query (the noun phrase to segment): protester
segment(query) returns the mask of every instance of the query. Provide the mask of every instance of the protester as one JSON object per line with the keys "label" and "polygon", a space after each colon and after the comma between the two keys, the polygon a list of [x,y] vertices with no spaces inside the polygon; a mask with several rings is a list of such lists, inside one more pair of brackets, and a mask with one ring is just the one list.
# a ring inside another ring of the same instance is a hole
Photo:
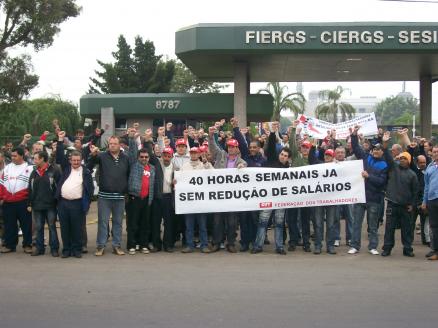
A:
{"label": "protester", "polygon": [[425,177],[424,199],[421,208],[423,210],[428,210],[430,227],[432,233],[431,242],[431,251],[425,256],[430,260],[438,260],[438,145],[434,145],[432,149],[432,160],[434,161],[429,164],[426,170]]}
{"label": "protester", "polygon": [[351,243],[351,247],[347,254],[354,254],[358,253],[361,247],[361,242],[362,226],[365,210],[367,214],[368,232],[369,243],[368,248],[371,255],[380,255],[377,250],[378,244],[378,231],[380,214],[383,210],[384,189],[387,181],[387,176],[388,166],[386,162],[383,158],[383,148],[381,144],[375,144],[369,155],[359,144],[358,135],[359,125],[349,131],[351,131],[351,141],[354,154],[357,159],[362,159],[364,164],[364,170],[361,175],[365,180],[365,185],[366,203],[359,203],[354,205],[353,220],[353,233]]}
{"label": "protester", "polygon": [[[214,163],[214,168],[218,169],[233,168],[242,168],[247,166],[247,164],[239,155],[239,144],[236,139],[231,139],[226,142],[227,147],[227,151],[220,148],[217,144],[215,138],[215,133],[217,133],[217,127],[209,127],[209,142],[208,146]],[[227,251],[231,253],[236,253],[237,251],[235,247],[236,233],[239,216],[239,214],[235,212],[226,212],[224,213],[216,213],[214,217],[214,234],[212,251],[218,251],[224,235],[225,225],[227,223],[227,229],[226,233],[227,241]]]}
{"label": "protester", "polygon": [[120,138],[116,136],[111,136],[108,141],[108,150],[104,152],[100,153],[99,148],[92,146],[92,149],[87,167],[92,170],[97,164],[99,169],[98,217],[97,246],[95,256],[103,256],[108,237],[108,227],[110,216],[112,219],[112,233],[113,231],[112,241],[113,253],[117,255],[123,255],[126,253],[121,249],[122,237],[122,224],[125,205],[125,196],[128,191],[128,180],[131,162],[127,155],[121,151],[120,142]]}
{"label": "protester", "polygon": [[[275,234],[275,250],[277,254],[285,255],[283,235],[285,220],[285,215],[286,209],[278,209],[274,210],[264,210],[260,211],[256,239],[251,253],[256,254],[262,252],[268,223],[271,214],[274,214]],[[277,156],[276,145],[277,134],[279,127],[278,121],[272,124],[272,129],[268,139],[267,158],[266,167],[279,168],[289,168],[289,162],[292,153],[287,147],[283,148]]]}
{"label": "protester", "polygon": [[35,247],[32,252],[32,257],[45,254],[44,235],[44,226],[47,221],[49,232],[49,240],[50,252],[53,257],[59,257],[59,243],[56,225],[57,212],[56,205],[56,198],[57,186],[61,177],[61,173],[58,167],[48,163],[48,153],[41,151],[33,155],[35,165],[35,169],[31,174],[29,180],[29,198],[28,211],[32,213],[35,224],[35,232],[36,236],[35,243]]}
{"label": "protester", "polygon": [[151,226],[151,205],[154,198],[155,168],[149,161],[150,155],[147,149],[143,148],[137,152],[137,148],[135,140],[135,129],[129,129],[129,162],[131,163],[128,183],[129,201],[129,217],[127,223],[127,248],[130,255],[135,255],[136,251],[136,245],[139,245],[142,253],[147,255],[149,252],[148,245]]}
{"label": "protester", "polygon": [[4,228],[4,245],[1,249],[0,253],[6,253],[15,252],[18,241],[18,230],[17,221],[19,221],[23,236],[23,249],[25,253],[32,254],[32,218],[30,212],[27,211],[28,197],[29,193],[28,189],[29,179],[34,167],[30,165],[24,160],[24,150],[21,146],[11,149],[11,160],[13,161],[4,168],[0,181],[0,206],[3,206]]}
{"label": "protester", "polygon": [[[204,213],[193,213],[185,215],[185,225],[186,247],[182,248],[182,253],[193,253],[195,246],[193,239],[194,235],[195,221],[198,225],[199,229],[200,245],[200,249],[202,253],[210,253],[211,251],[208,247],[207,222],[207,215]],[[213,167],[204,156],[204,161],[200,161],[200,154],[201,152],[198,147],[192,147],[190,150],[190,161],[182,166],[181,169],[182,172],[197,170],[213,169]]]}
{"label": "protester", "polygon": [[387,150],[389,138],[389,133],[385,133],[383,140],[383,145],[385,150],[384,157],[389,166],[388,175],[388,182],[386,190],[387,205],[386,214],[386,220],[384,242],[382,256],[389,256],[394,246],[394,234],[397,226],[401,226],[401,236],[403,247],[403,256],[414,257],[412,246],[413,231],[411,231],[412,227],[412,215],[416,202],[418,190],[418,183],[416,174],[409,168],[412,160],[411,155],[407,152],[400,153],[397,157],[393,158]]}

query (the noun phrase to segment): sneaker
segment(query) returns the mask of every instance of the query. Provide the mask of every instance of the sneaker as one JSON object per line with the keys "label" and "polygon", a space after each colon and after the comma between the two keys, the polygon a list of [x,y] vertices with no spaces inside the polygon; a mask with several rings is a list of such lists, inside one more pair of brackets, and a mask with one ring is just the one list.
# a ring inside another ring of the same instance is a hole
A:
{"label": "sneaker", "polygon": [[372,249],[368,251],[370,252],[369,253],[373,255],[379,255],[379,253],[376,249]]}
{"label": "sneaker", "polygon": [[135,250],[137,252],[141,251],[140,250],[140,245],[136,245]]}
{"label": "sneaker", "polygon": [[104,248],[102,247],[98,247],[95,252],[95,256],[103,256],[104,254]]}
{"label": "sneaker", "polygon": [[194,250],[192,248],[188,247],[184,247],[181,251],[183,253],[187,253],[185,254],[189,253],[193,253]]}
{"label": "sneaker", "polygon": [[341,246],[340,245],[340,240],[335,240],[334,242],[334,246],[337,247]]}
{"label": "sneaker", "polygon": [[347,253],[350,254],[355,254],[359,252],[356,248],[352,247],[352,249],[351,247]]}
{"label": "sneaker", "polygon": [[254,248],[251,250],[251,254],[256,254],[261,253],[264,251],[262,249],[258,249]]}
{"label": "sneaker", "polygon": [[317,255],[321,254],[321,249],[319,248],[315,248],[313,254]]}
{"label": "sneaker", "polygon": [[34,251],[33,250],[31,246],[24,246],[23,249],[24,253],[29,254],[30,254]]}
{"label": "sneaker", "polygon": [[225,249],[225,247],[224,243],[221,243],[220,245],[220,249]]}
{"label": "sneaker", "polygon": [[23,236],[23,233],[21,227],[18,232],[18,236]]}
{"label": "sneaker", "polygon": [[136,252],[135,248],[131,248],[128,250],[128,254],[131,255],[135,255],[136,253]]}
{"label": "sneaker", "polygon": [[87,254],[88,252],[88,250],[86,246],[83,246],[81,251],[83,255],[84,254]]}
{"label": "sneaker", "polygon": [[[149,254],[150,252],[148,248],[147,247],[143,247],[142,249],[141,247],[141,253],[145,254]],[[119,253],[118,255],[120,255]]]}
{"label": "sneaker", "polygon": [[207,247],[205,247],[201,249],[201,253],[207,253],[205,254],[211,253],[211,250]]}

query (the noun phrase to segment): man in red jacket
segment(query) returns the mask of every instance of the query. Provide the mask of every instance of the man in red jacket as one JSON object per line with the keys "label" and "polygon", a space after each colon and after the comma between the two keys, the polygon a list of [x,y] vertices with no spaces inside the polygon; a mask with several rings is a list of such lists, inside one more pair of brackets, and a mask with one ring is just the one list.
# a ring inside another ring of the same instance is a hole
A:
{"label": "man in red jacket", "polygon": [[24,148],[18,147],[11,150],[11,158],[12,162],[6,166],[0,180],[0,205],[3,205],[4,224],[5,226],[4,245],[1,249],[1,253],[6,253],[15,252],[18,241],[18,228],[17,221],[19,221],[23,234],[23,248],[25,253],[32,253],[32,223],[31,214],[27,211],[28,197],[28,189],[29,177],[34,168],[24,161]]}

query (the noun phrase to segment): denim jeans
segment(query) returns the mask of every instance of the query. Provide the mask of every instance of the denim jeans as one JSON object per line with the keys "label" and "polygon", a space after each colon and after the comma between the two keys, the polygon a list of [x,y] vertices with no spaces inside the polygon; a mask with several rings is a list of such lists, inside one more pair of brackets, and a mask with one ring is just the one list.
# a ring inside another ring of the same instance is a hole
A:
{"label": "denim jeans", "polygon": [[241,241],[240,239],[241,246],[248,247],[249,245],[254,243],[256,237],[259,211],[251,211],[242,213],[239,221],[240,225],[240,233]]}
{"label": "denim jeans", "polygon": [[192,249],[195,247],[194,242],[194,238],[195,222],[197,222],[199,229],[199,236],[201,244],[200,247],[202,249],[208,247],[207,224],[207,215],[203,213],[199,213],[195,214],[185,214],[186,238],[186,246]]}
{"label": "denim jeans", "polygon": [[287,210],[287,221],[289,233],[289,246],[297,246],[298,242],[300,238],[300,227],[304,247],[310,247],[310,216],[311,208],[293,208]]}
{"label": "denim jeans", "polygon": [[377,249],[378,243],[378,231],[380,215],[382,208],[382,203],[373,203],[370,202],[366,203],[360,203],[354,205],[353,218],[353,231],[351,243],[351,247],[352,247],[358,250],[361,248],[361,239],[362,227],[365,211],[367,211],[368,233],[369,244],[368,247],[369,250],[373,249]]}
{"label": "denim jeans", "polygon": [[352,239],[353,228],[352,221],[353,223],[353,218],[354,204],[348,204],[346,205],[341,205],[340,204],[338,213],[339,219],[336,224],[336,240],[341,240],[340,231],[340,219],[343,218],[345,219],[345,224],[346,226],[345,231],[346,237],[345,237],[347,242],[348,241]]}
{"label": "denim jeans", "polygon": [[33,210],[33,214],[35,222],[35,226],[36,234],[35,244],[37,249],[40,253],[44,253],[45,249],[44,244],[44,226],[47,221],[49,232],[49,246],[52,251],[59,249],[59,241],[57,233],[56,224],[56,220],[57,212],[55,208],[44,210]]}
{"label": "denim jeans", "polygon": [[427,206],[429,214],[429,222],[431,233],[431,249],[435,251],[438,251],[438,199],[436,199],[428,201]]}
{"label": "denim jeans", "polygon": [[327,228],[326,231],[326,244],[327,250],[334,247],[334,243],[336,236],[336,224],[339,218],[337,215],[338,210],[338,206],[319,206],[315,208],[315,249],[322,249],[322,242],[324,234],[324,220],[326,223]]}
{"label": "denim jeans", "polygon": [[112,247],[121,247],[122,237],[122,224],[125,205],[125,200],[111,200],[99,198],[98,201],[98,220],[97,243],[97,248],[105,248],[108,238],[108,228],[110,216],[112,219],[112,230],[113,234],[112,239]]}
{"label": "denim jeans", "polygon": [[396,227],[399,226],[401,227],[401,238],[403,246],[404,252],[412,252],[412,239],[413,235],[411,230],[412,228],[412,213],[408,212],[406,205],[401,205],[393,203],[388,201],[387,205],[386,214],[385,232],[384,239],[384,243],[383,250],[391,251],[394,246],[395,242],[395,238],[394,238]]}
{"label": "denim jeans", "polygon": [[275,230],[274,228],[275,236],[275,246],[277,250],[283,249],[283,236],[285,219],[285,215],[286,209],[279,209],[275,210],[264,210],[260,212],[259,217],[257,233],[254,248],[257,249],[262,249],[264,242],[269,219],[271,215],[272,211],[274,211],[274,218]]}
{"label": "denim jeans", "polygon": [[234,212],[226,212],[222,213],[214,213],[214,237],[213,235],[214,245],[219,245],[223,241],[225,234],[227,239],[227,246],[235,246],[236,236],[237,227],[239,218],[242,213]]}

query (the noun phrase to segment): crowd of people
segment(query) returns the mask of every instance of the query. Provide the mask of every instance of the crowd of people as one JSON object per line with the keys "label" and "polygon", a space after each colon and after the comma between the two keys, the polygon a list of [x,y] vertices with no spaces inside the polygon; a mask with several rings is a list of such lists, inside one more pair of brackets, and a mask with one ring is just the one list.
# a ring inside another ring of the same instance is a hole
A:
{"label": "crowd of people", "polygon": [[[395,138],[390,132],[379,129],[378,135],[368,139],[361,135],[359,126],[353,127],[347,140],[336,140],[336,130],[328,131],[325,139],[315,140],[301,130],[299,121],[294,121],[284,134],[278,122],[274,122],[254,136],[248,127],[240,127],[237,119],[231,118],[232,131],[224,131],[225,120],[217,122],[206,131],[189,127],[179,139],[174,136],[172,122],[154,132],[150,128],[141,134],[138,122],[128,129],[123,136],[110,136],[104,148],[102,135],[106,131],[97,128],[89,137],[81,130],[70,136],[54,121],[54,132],[45,131],[36,143],[30,144],[31,135],[26,134],[18,146],[8,141],[0,151],[0,219],[2,223],[2,246],[0,252],[4,254],[16,251],[21,229],[23,251],[33,256],[44,255],[47,245],[53,257],[79,257],[88,252],[88,242],[86,218],[96,188],[93,181],[93,173],[98,184],[97,205],[98,221],[95,256],[104,256],[108,240],[111,236],[112,252],[117,255],[157,252],[173,252],[180,241],[182,253],[190,253],[199,248],[202,253],[217,252],[224,248],[230,253],[243,252],[260,253],[268,242],[267,231],[271,225],[274,231],[275,252],[282,255],[295,251],[299,247],[318,256],[324,250],[333,256],[341,242],[340,223],[345,220],[345,242],[349,247],[348,254],[357,254],[361,249],[362,224],[366,213],[368,237],[368,252],[373,255],[389,256],[395,244],[395,230],[400,229],[404,256],[413,257],[413,242],[419,216],[421,242],[431,248],[426,257],[430,260],[438,260],[438,146],[423,138],[409,139],[407,128],[397,132],[398,143],[392,142]],[[366,203],[241,212],[238,208],[228,212],[176,215],[174,208],[175,171],[181,171],[257,167],[286,168],[350,160],[363,160],[364,170],[361,174],[365,182]],[[379,228],[384,223],[383,248],[379,250]],[[123,243],[123,220],[126,216],[127,241]],[[62,244],[61,251],[56,223],[59,219]],[[46,246],[44,234],[46,223],[49,231],[49,241]],[[239,239],[240,248],[235,247]]]}

